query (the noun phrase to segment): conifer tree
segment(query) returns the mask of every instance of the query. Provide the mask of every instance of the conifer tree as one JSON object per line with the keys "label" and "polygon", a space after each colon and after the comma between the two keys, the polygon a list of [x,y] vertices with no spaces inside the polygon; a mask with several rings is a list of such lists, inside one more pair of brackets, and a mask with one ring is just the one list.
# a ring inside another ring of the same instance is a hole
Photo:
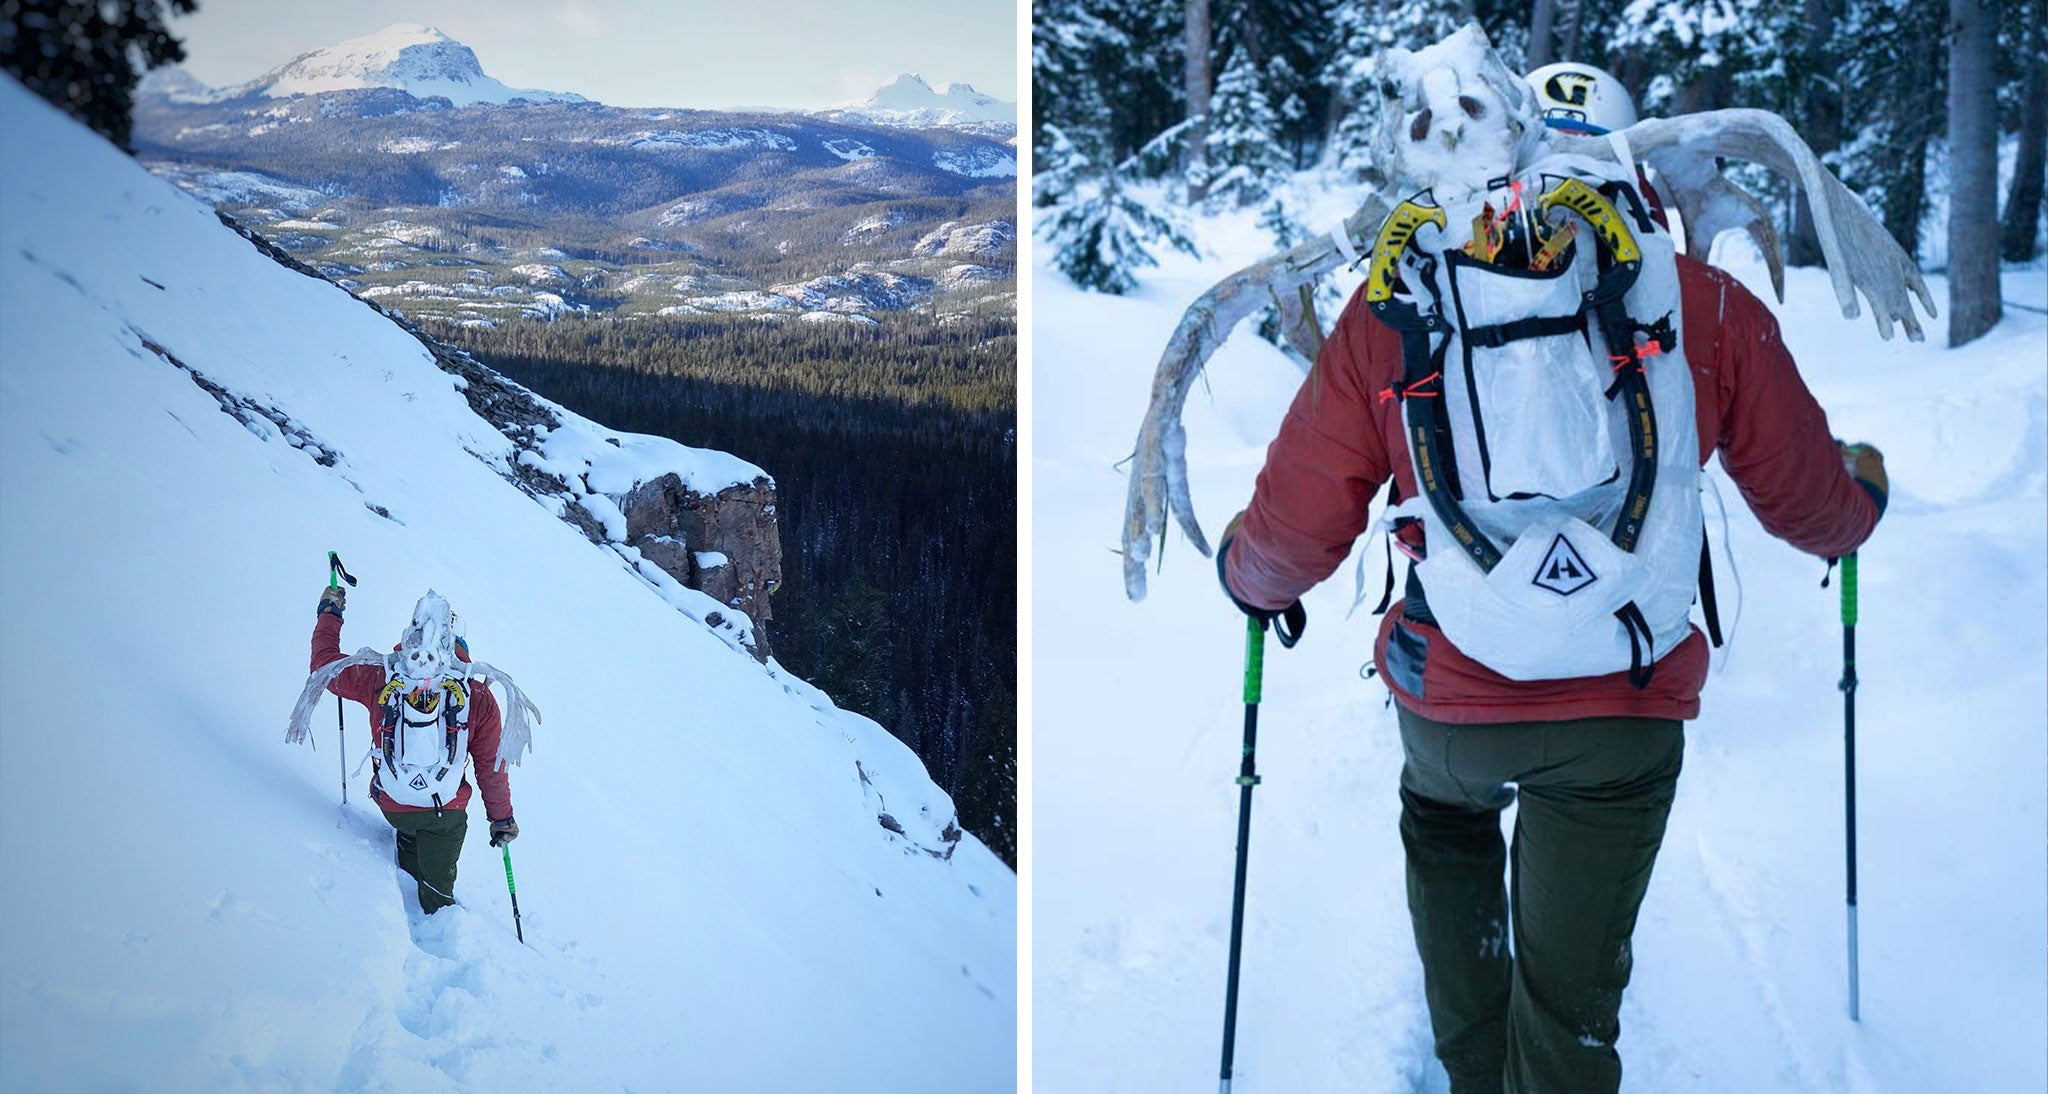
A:
{"label": "conifer tree", "polygon": [[0,0],[0,66],[28,87],[128,152],[131,148],[133,94],[140,77],[131,56],[146,70],[184,60],[183,45],[165,28],[166,13],[191,14],[196,0]]}
{"label": "conifer tree", "polygon": [[1212,199],[1220,204],[1249,205],[1265,197],[1290,162],[1278,143],[1280,120],[1265,93],[1259,69],[1248,50],[1241,48],[1219,78],[1211,108],[1205,144],[1211,177],[1207,188]]}

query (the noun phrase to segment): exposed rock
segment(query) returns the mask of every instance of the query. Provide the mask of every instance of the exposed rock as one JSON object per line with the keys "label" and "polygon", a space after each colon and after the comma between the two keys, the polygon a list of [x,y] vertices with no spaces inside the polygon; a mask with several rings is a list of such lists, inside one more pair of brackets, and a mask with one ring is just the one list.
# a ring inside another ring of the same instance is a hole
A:
{"label": "exposed rock", "polygon": [[939,287],[945,291],[951,291],[972,285],[1000,283],[1009,279],[1010,275],[1006,270],[971,264],[956,264],[943,272],[938,279]]}
{"label": "exposed rock", "polygon": [[771,292],[794,300],[805,309],[844,312],[904,309],[920,303],[931,295],[933,282],[922,278],[872,271],[863,265],[857,265],[846,273],[815,278],[804,282],[773,286]]}
{"label": "exposed rock", "polygon": [[919,239],[912,249],[914,254],[925,257],[958,255],[977,256],[991,256],[1014,252],[1017,231],[1009,221],[999,221],[965,226],[954,220],[940,225]]}
{"label": "exposed rock", "polygon": [[[767,624],[772,618],[771,593],[781,579],[776,497],[773,484],[764,477],[707,495],[688,489],[677,474],[670,473],[638,485],[616,500],[627,521],[626,542],[640,551],[642,557],[686,585],[744,613],[755,624],[755,656],[764,661],[770,654]],[[722,564],[704,566],[722,556]]]}

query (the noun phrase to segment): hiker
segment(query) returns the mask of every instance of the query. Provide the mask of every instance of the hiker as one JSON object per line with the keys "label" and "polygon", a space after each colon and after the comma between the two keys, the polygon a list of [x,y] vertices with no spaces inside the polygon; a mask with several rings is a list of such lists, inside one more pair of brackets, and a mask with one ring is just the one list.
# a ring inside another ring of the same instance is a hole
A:
{"label": "hiker", "polygon": [[339,646],[347,589],[333,584],[321,591],[311,645],[311,678],[293,727],[303,736],[304,713],[322,686],[338,697],[363,704],[372,711],[373,776],[370,794],[396,832],[397,865],[415,880],[421,909],[430,915],[454,902],[453,888],[473,790],[467,769],[474,761],[476,789],[481,790],[493,848],[519,836],[502,759],[516,760],[526,741],[523,716],[516,736],[502,731],[500,709],[486,681],[495,679],[509,687],[514,705],[524,707],[525,699],[503,674],[473,661],[447,601],[431,590],[421,597],[395,651],[388,657],[367,649],[346,657]]}
{"label": "hiker", "polygon": [[[1631,169],[1572,192],[1612,196],[1570,207],[1594,210],[1576,248],[1581,281],[1539,314],[1512,309],[1547,290],[1538,245],[1556,224],[1522,222],[1522,249],[1511,261],[1478,231],[1462,255],[1444,250],[1400,267],[1409,294],[1464,340],[1464,354],[1412,362],[1404,353],[1429,353],[1445,327],[1406,339],[1374,308],[1372,279],[1346,306],[1269,449],[1249,506],[1228,525],[1216,558],[1225,593],[1247,614],[1270,621],[1339,567],[1366,526],[1370,501],[1391,481],[1391,542],[1409,557],[1404,596],[1387,610],[1374,647],[1374,666],[1395,700],[1405,759],[1399,789],[1408,899],[1437,1053],[1456,1093],[1617,1091],[1621,1078],[1618,1012],[1632,964],[1630,941],[1681,771],[1684,722],[1697,716],[1710,653],[1688,613],[1696,590],[1718,641],[1698,498],[1699,468],[1716,453],[1765,529],[1795,548],[1829,560],[1856,550],[1884,512],[1889,482],[1875,448],[1839,445],[1783,343],[1773,313],[1730,275],[1680,255],[1641,210]],[[1643,281],[1627,297],[1635,345],[1597,354],[1614,340],[1579,292],[1640,243]],[[1607,74],[1577,64],[1535,80],[1539,110],[1564,90],[1576,132],[1606,131],[1596,107],[1621,87]],[[1473,379],[1475,354],[1485,383],[1538,360],[1540,378],[1501,398]],[[1658,460],[1644,458],[1636,395],[1654,408]],[[1510,886],[1500,818],[1519,793]],[[1590,369],[1589,394],[1571,401],[1564,370]],[[1623,545],[1623,513],[1642,523]]]}

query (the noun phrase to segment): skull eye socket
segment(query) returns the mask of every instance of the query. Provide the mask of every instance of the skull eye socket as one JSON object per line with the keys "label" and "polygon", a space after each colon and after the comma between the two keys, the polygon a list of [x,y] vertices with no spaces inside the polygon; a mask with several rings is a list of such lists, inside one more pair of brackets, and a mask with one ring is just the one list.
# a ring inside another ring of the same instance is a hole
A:
{"label": "skull eye socket", "polygon": [[1458,102],[1460,107],[1469,118],[1476,120],[1483,118],[1486,113],[1486,107],[1481,101],[1469,96],[1460,96]]}
{"label": "skull eye socket", "polygon": [[1425,139],[1429,134],[1432,118],[1432,111],[1426,107],[1415,118],[1411,124],[1410,131],[1411,140],[1420,142]]}

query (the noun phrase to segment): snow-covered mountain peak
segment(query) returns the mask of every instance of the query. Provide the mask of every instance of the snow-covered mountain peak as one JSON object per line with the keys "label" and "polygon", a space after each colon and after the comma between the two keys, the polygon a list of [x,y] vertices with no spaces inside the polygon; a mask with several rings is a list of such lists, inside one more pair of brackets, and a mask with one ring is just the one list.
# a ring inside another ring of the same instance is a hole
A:
{"label": "snow-covered mountain peak", "polygon": [[542,101],[586,101],[580,96],[565,93],[511,88],[484,73],[474,51],[435,27],[414,23],[395,23],[376,32],[307,53],[236,90],[238,94],[254,94],[272,98],[379,87],[398,88],[418,97],[444,96],[459,107],[481,102],[502,103],[515,99]]}
{"label": "snow-covered mountain peak", "polygon": [[1015,119],[1014,104],[1006,103],[979,92],[969,84],[962,82],[948,83],[935,87],[918,74],[906,73],[898,76],[877,90],[873,96],[859,104],[850,104],[852,108],[910,110],[935,107],[976,110],[985,117]]}
{"label": "snow-covered mountain peak", "polygon": [[866,100],[843,104],[820,113],[835,120],[866,124],[913,128],[956,128],[999,135],[1003,131],[1014,131],[1017,105],[980,92],[967,83],[954,82],[935,86],[918,74],[905,72],[884,85]]}

